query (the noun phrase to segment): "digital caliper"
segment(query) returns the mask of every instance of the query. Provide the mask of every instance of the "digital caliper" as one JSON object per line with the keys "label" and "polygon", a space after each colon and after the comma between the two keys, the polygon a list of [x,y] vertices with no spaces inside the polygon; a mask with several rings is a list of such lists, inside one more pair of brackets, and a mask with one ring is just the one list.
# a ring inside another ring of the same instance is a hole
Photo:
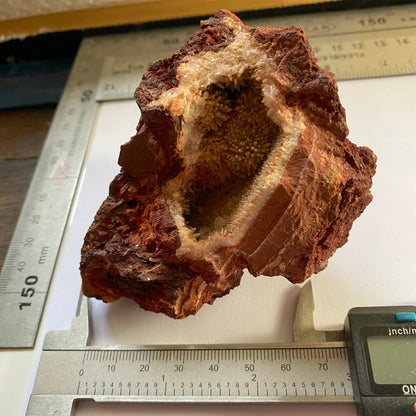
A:
{"label": "digital caliper", "polygon": [[349,351],[350,366],[354,397],[359,415],[370,416],[403,416],[416,414],[416,307],[361,307],[351,309],[348,314],[345,326]]}
{"label": "digital caliper", "polygon": [[[70,330],[49,332],[46,336],[35,382],[27,411],[27,416],[71,415],[77,401],[91,399],[97,402],[111,402],[138,403],[142,402],[243,403],[343,403],[355,401],[359,416],[405,416],[416,415],[416,307],[376,307],[354,308],[348,313],[345,331],[316,331],[313,326],[313,311],[314,307],[312,287],[310,281],[303,286],[299,297],[294,327],[294,344],[232,345],[89,346],[88,300],[82,296],[78,316],[74,319]],[[340,340],[346,336],[346,342]]]}

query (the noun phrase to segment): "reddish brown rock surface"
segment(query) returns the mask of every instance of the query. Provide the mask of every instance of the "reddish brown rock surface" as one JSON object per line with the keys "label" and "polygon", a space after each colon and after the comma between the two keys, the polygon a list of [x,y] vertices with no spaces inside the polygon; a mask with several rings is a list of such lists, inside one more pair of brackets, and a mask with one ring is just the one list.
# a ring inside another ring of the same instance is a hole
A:
{"label": "reddish brown rock surface", "polygon": [[254,275],[284,276],[295,284],[324,268],[329,257],[346,242],[351,225],[371,200],[370,189],[377,159],[368,148],[358,147],[349,141],[344,110],[340,103],[335,82],[332,75],[318,66],[305,35],[300,28],[248,27],[228,11],[221,11],[201,24],[201,30],[171,57],[155,63],[144,76],[135,96],[142,113],[136,135],[120,149],[121,172],[111,184],[108,198],[104,201],[86,235],[82,250],[81,267],[83,294],[110,302],[122,297],[132,298],[143,308],[178,318],[196,313],[203,304],[212,302],[238,285],[244,268]]}

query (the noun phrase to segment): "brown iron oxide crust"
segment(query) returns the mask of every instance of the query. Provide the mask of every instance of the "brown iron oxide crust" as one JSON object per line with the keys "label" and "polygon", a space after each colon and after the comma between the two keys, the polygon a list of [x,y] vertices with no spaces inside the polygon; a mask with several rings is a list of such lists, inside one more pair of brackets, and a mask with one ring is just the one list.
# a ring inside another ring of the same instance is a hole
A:
{"label": "brown iron oxide crust", "polygon": [[284,276],[295,284],[324,269],[329,257],[346,242],[352,224],[372,199],[370,189],[377,159],[370,149],[356,146],[347,139],[348,130],[333,75],[318,66],[304,31],[295,27],[282,28],[246,26],[230,12],[222,10],[201,24],[201,30],[171,57],[154,63],[144,76],[134,95],[142,112],[136,135],[121,147],[119,162],[122,171],[111,183],[108,197],[103,203],[86,235],[81,258],[82,289],[85,295],[111,302],[123,297],[132,298],[145,309],[180,318],[196,313],[204,303],[210,303],[239,285],[244,268],[253,275]]}

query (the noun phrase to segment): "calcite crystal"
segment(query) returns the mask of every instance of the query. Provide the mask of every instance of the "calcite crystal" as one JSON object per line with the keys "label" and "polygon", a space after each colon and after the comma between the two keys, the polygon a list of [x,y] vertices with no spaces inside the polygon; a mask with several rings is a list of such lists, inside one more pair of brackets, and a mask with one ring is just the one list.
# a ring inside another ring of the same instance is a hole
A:
{"label": "calcite crystal", "polygon": [[86,235],[81,258],[82,289],[85,295],[111,302],[123,297],[132,298],[145,309],[180,318],[196,313],[204,303],[210,303],[239,285],[244,268],[254,275],[283,276],[297,284],[325,267],[330,256],[346,242],[352,224],[371,200],[370,189],[377,159],[369,148],[356,146],[347,139],[348,130],[333,75],[318,66],[304,32],[300,28],[249,27],[228,11],[222,10],[201,24],[201,30],[194,35],[172,57],[153,63],[134,94],[142,114],[135,134],[121,149],[119,160],[122,170],[111,184],[108,197],[103,203]]}

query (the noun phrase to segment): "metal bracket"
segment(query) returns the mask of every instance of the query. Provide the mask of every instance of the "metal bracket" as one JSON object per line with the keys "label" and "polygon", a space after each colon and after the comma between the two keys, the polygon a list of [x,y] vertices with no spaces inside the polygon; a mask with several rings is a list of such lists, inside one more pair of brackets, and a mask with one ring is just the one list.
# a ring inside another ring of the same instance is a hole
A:
{"label": "metal bracket", "polygon": [[306,343],[311,344],[315,343],[336,342],[345,342],[345,334],[343,330],[337,331],[320,331],[315,329],[313,316],[314,308],[314,302],[312,286],[312,282],[309,280],[302,288],[298,300],[295,318],[293,326],[293,337],[295,343]]}
{"label": "metal bracket", "polygon": [[59,350],[64,346],[67,348],[81,348],[89,345],[91,336],[90,331],[90,320],[89,313],[88,298],[81,293],[78,304],[77,313],[76,317],[72,321],[71,326],[69,330],[63,330],[51,331],[46,334],[43,347],[44,350]]}
{"label": "metal bracket", "polygon": [[[295,317],[293,325],[293,338],[295,343],[313,344],[317,343],[336,342],[345,342],[345,334],[343,330],[335,331],[321,331],[315,329],[313,316],[314,308],[314,303],[312,282],[308,281],[302,288],[298,299]],[[91,337],[90,330],[90,322],[88,300],[81,292],[80,294],[77,316],[73,320],[69,330],[50,331],[46,335],[43,350],[50,350],[61,349],[63,345],[68,348],[78,348],[88,346]]]}

